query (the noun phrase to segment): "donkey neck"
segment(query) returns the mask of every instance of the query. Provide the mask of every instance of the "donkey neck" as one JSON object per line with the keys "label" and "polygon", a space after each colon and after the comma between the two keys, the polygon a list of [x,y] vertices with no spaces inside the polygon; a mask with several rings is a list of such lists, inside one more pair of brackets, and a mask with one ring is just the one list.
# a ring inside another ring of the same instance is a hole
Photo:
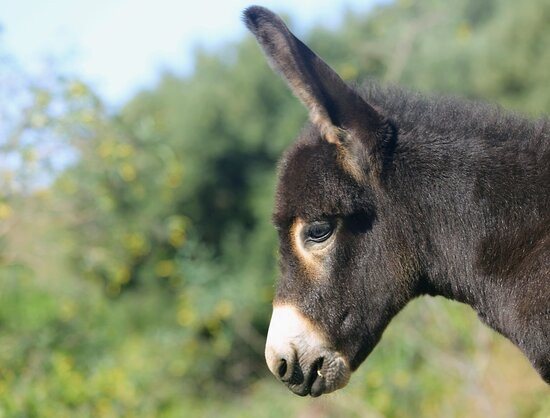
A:
{"label": "donkey neck", "polygon": [[419,267],[418,292],[441,296],[467,304],[477,311],[481,319],[500,332],[514,340],[509,324],[518,316],[517,307],[525,304],[523,299],[532,293],[536,298],[536,286],[550,298],[548,286],[530,281],[523,266],[533,268],[534,262],[544,263],[543,255],[548,243],[550,224],[548,195],[541,186],[550,179],[550,171],[533,168],[541,165],[537,159],[547,158],[550,152],[543,149],[531,154],[528,141],[506,141],[505,145],[490,146],[475,139],[436,140],[427,133],[424,140],[403,135],[396,149],[392,174],[388,178],[388,190],[392,197],[393,210],[401,211],[396,229],[400,229],[399,234],[410,242]]}

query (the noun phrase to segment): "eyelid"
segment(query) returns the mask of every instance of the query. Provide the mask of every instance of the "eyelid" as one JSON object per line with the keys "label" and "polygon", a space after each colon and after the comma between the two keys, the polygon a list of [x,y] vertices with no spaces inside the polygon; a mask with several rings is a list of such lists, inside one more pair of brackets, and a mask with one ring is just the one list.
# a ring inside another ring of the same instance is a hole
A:
{"label": "eyelid", "polygon": [[[335,222],[328,220],[320,220],[318,221],[314,221],[306,225],[303,230],[302,235],[302,239],[305,245],[306,244],[310,243],[315,244],[322,244],[331,237],[334,231],[336,226]],[[318,237],[312,237],[307,233],[316,226],[320,226],[327,227],[326,233]]]}
{"label": "eyelid", "polygon": [[[308,231],[311,237],[314,233],[318,233],[320,232],[321,234],[319,238],[326,235],[331,232],[332,228],[332,226],[328,223],[325,223],[321,224],[317,224],[310,226],[309,231]],[[322,229],[320,230],[314,230],[318,228]]]}
{"label": "eyelid", "polygon": [[309,229],[319,226],[331,226],[332,224],[328,221],[313,221],[307,225],[308,230]]}
{"label": "eyelid", "polygon": [[326,234],[318,238],[309,237],[305,239],[305,243],[310,243],[308,242],[317,243],[321,243],[325,241],[329,238],[332,233],[332,231],[330,231]]}

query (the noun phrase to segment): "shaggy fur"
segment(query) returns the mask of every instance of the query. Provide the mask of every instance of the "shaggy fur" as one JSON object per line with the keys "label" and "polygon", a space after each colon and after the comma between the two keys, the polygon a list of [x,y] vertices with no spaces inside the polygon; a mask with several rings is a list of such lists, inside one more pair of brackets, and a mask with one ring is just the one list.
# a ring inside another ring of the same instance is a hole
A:
{"label": "shaggy fur", "polygon": [[[412,299],[422,294],[439,295],[471,305],[485,323],[508,338],[522,350],[545,381],[550,384],[550,124],[547,119],[531,120],[482,103],[446,97],[428,97],[395,88],[382,88],[371,82],[361,87],[349,87],[310,50],[306,53],[279,18],[263,8],[253,7],[244,12],[247,26],[256,34],[270,61],[309,110],[311,121],[281,160],[274,218],[279,233],[281,276],[274,301],[295,305],[330,338],[334,349],[346,355],[353,369],[357,368],[374,347],[393,316]],[[334,241],[315,276],[303,266],[292,245],[291,227],[297,218],[307,222],[329,219],[335,224]],[[316,94],[304,100],[300,91],[313,85]],[[327,138],[327,132],[338,132],[337,138]],[[285,56],[300,64],[287,65]]]}

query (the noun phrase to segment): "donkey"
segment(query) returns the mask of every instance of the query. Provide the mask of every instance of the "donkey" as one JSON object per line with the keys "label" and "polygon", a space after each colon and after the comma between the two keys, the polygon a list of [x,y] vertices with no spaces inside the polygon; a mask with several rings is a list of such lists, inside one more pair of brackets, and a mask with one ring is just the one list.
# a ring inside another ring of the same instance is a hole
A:
{"label": "donkey", "polygon": [[453,98],[428,98],[393,88],[383,88],[371,84],[356,88],[345,83],[336,72],[290,32],[281,19],[266,8],[252,6],[244,11],[243,20],[264,51],[271,66],[282,76],[290,88],[308,110],[310,121],[280,162],[273,220],[279,235],[280,278],[274,297],[272,315],[264,354],[270,371],[296,394],[316,396],[341,388],[377,344],[390,320],[412,299],[421,295],[438,295],[470,305],[482,321],[520,347],[545,382],[550,384],[550,124],[547,119],[529,120],[486,105]]}

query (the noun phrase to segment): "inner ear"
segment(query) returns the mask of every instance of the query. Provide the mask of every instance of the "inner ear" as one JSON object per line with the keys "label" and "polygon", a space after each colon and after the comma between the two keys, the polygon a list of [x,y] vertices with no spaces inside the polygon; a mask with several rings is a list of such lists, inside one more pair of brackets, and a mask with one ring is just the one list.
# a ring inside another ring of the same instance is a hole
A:
{"label": "inner ear", "polygon": [[379,133],[385,122],[383,117],[376,112],[362,97],[345,83],[335,71],[302,42],[294,36],[279,17],[267,9],[256,5],[245,10],[244,19],[247,26],[255,36],[266,55],[271,66],[282,75],[292,91],[308,109],[310,119],[318,128],[325,139],[331,143],[342,144],[349,136],[358,137],[373,149]]}

